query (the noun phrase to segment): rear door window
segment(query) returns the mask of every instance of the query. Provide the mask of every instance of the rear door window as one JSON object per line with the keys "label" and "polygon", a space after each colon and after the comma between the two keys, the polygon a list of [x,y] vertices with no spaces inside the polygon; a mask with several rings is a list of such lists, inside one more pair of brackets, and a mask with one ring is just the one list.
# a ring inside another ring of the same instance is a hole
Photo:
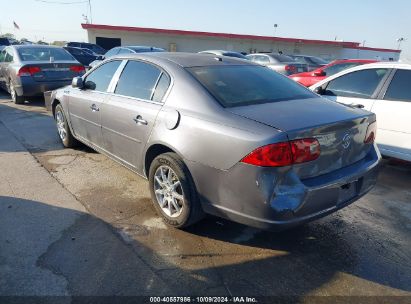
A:
{"label": "rear door window", "polygon": [[129,61],[123,71],[119,79],[115,92],[117,94],[145,100],[151,100],[156,85],[162,72],[162,71],[153,65],[138,61]]}
{"label": "rear door window", "polygon": [[162,74],[159,80],[152,98],[153,101],[158,102],[162,102],[163,99],[170,85],[171,79],[170,81],[170,77],[165,73],[162,73]]}
{"label": "rear door window", "polygon": [[87,89],[96,91],[101,92],[107,92],[109,86],[111,81],[121,62],[119,59],[115,61],[111,61],[102,65],[97,68],[86,77],[85,81],[85,85]]}
{"label": "rear door window", "polygon": [[411,86],[410,88],[411,80],[411,70],[397,70],[389,86],[384,98],[386,100],[400,101],[404,101],[411,102]]}
{"label": "rear door window", "polygon": [[368,69],[364,70],[358,71],[346,74],[335,79],[330,81],[327,87],[324,95],[335,96],[349,97],[366,98],[371,98],[375,92],[378,86],[388,71],[387,69]]}

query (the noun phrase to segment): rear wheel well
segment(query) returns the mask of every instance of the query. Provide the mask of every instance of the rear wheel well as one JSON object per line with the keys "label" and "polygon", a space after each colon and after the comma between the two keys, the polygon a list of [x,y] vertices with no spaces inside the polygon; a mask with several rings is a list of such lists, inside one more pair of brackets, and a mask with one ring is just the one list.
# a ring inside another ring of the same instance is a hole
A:
{"label": "rear wheel well", "polygon": [[52,106],[52,112],[54,118],[55,115],[55,110],[58,104],[60,104],[60,101],[56,99],[54,101],[53,99]]}
{"label": "rear wheel well", "polygon": [[145,156],[145,165],[144,172],[146,176],[147,177],[148,177],[151,164],[156,157],[162,154],[171,152],[173,153],[177,153],[168,147],[160,144],[155,144],[148,149]]}

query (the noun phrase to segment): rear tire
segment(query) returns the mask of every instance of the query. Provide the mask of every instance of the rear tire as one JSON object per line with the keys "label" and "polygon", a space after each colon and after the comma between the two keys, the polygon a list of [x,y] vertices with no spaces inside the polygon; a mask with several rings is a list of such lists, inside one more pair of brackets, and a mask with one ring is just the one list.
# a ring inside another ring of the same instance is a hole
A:
{"label": "rear tire", "polygon": [[63,144],[66,148],[70,148],[74,147],[78,145],[78,141],[74,138],[72,134],[62,107],[61,104],[58,104],[55,109],[54,116],[56,122],[58,134]]}
{"label": "rear tire", "polygon": [[11,96],[12,101],[16,104],[24,104],[25,100],[24,96],[18,96],[14,86],[11,80],[9,80],[8,86],[8,90]]}
{"label": "rear tire", "polygon": [[179,156],[175,153],[165,153],[154,159],[150,167],[149,174],[149,183],[152,200],[157,211],[162,217],[165,222],[169,225],[176,228],[184,228],[194,224],[202,219],[204,216],[195,186],[194,182],[188,169]]}

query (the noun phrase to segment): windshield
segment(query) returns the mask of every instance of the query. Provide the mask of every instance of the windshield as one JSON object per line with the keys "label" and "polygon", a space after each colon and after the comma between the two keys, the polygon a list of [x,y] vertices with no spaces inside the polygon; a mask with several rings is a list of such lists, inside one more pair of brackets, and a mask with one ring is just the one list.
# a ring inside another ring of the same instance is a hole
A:
{"label": "windshield", "polygon": [[18,52],[20,57],[22,61],[51,61],[51,58],[53,58],[52,60],[56,61],[60,60],[65,61],[71,61],[75,60],[67,51],[61,48],[39,47],[33,48],[18,48]]}
{"label": "windshield", "polygon": [[235,107],[300,99],[312,98],[317,97],[312,92],[284,76],[279,74],[268,68],[260,66],[250,66],[216,66],[194,67],[186,69],[225,107]]}

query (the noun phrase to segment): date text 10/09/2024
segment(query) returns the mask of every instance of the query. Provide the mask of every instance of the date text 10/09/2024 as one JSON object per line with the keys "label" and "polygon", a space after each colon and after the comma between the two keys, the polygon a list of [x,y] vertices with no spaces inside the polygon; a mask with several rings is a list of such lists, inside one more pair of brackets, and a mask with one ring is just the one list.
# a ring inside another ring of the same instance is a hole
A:
{"label": "date text 10/09/2024", "polygon": [[258,303],[257,299],[252,297],[150,297],[150,303]]}

